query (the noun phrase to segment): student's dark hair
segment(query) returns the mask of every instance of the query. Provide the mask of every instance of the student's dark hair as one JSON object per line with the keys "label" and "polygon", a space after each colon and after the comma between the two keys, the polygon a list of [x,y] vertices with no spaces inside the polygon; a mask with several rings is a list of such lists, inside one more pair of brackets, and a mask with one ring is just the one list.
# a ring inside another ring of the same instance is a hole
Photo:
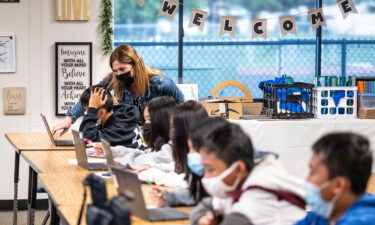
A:
{"label": "student's dark hair", "polygon": [[175,163],[175,169],[177,173],[187,173],[187,154],[189,151],[187,143],[189,136],[195,126],[208,117],[207,111],[206,111],[201,103],[195,101],[189,100],[178,106],[176,108],[173,113],[173,128],[172,132],[174,137],[172,138],[173,148],[173,156]]}
{"label": "student's dark hair", "polygon": [[146,141],[150,148],[155,151],[159,151],[162,145],[167,143],[170,139],[169,135],[170,127],[170,120],[172,112],[176,106],[176,102],[172,97],[168,96],[162,96],[153,99],[145,105],[148,109],[150,115],[151,121],[151,133],[150,137],[148,137]]}
{"label": "student's dark hair", "polygon": [[[202,139],[200,145],[200,151],[204,151],[208,153],[213,153],[220,159],[225,162],[226,165],[229,166],[237,161],[243,161],[246,165],[248,172],[252,170],[254,166],[253,157],[253,147],[250,138],[243,130],[239,125],[231,123],[223,123],[220,125],[215,125],[214,129]],[[212,121],[208,120],[204,123],[209,123]],[[204,125],[202,122],[202,126]]]}
{"label": "student's dark hair", "polygon": [[365,137],[352,133],[332,133],[320,138],[312,147],[314,153],[321,155],[323,164],[327,167],[330,179],[340,176],[346,177],[350,180],[352,192],[355,194],[363,194],[366,189],[367,183],[371,174],[372,158],[372,153],[369,147],[369,141]]}
{"label": "student's dark hair", "polygon": [[[220,126],[224,124],[228,124],[229,122],[225,119],[219,117],[215,117],[213,118],[208,118],[204,119],[201,123],[195,124],[197,125],[193,127],[191,134],[190,132],[190,139],[192,143],[193,147],[196,151],[199,151],[199,148],[203,145],[204,141],[209,134],[215,129]],[[189,171],[190,176],[185,177],[190,180],[189,192],[191,196],[193,196],[196,201],[200,201],[203,198],[208,196],[207,192],[205,190],[202,185],[201,181],[201,177],[198,176],[190,172]]]}
{"label": "student's dark hair", "polygon": [[87,107],[89,104],[89,102],[91,94],[91,90],[95,89],[96,88],[100,88],[104,89],[104,91],[103,100],[106,96],[107,98],[107,100],[103,107],[107,112],[111,112],[113,108],[113,98],[109,90],[103,86],[101,85],[95,85],[86,89],[83,93],[80,98],[80,101],[84,107]]}
{"label": "student's dark hair", "polygon": [[189,193],[197,203],[199,201],[203,198],[208,196],[201,183],[201,177],[194,174],[188,169],[187,164],[187,155],[189,151],[187,142],[189,137],[191,133],[197,125],[202,121],[208,118],[208,115],[202,104],[198,102],[190,100],[180,105],[174,110],[173,117],[173,123],[174,129],[172,130],[173,156],[175,163],[175,171],[178,173],[185,173],[185,178],[189,183]]}

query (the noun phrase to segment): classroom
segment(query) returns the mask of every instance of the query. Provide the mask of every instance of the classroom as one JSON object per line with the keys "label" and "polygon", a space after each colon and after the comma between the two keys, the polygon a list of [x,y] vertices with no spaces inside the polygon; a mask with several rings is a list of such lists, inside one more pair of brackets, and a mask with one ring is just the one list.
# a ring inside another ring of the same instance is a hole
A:
{"label": "classroom", "polygon": [[371,0],[199,0],[0,0],[0,124],[0,225],[48,224],[57,225],[143,225],[161,224],[228,225],[375,225],[375,28],[375,2]]}

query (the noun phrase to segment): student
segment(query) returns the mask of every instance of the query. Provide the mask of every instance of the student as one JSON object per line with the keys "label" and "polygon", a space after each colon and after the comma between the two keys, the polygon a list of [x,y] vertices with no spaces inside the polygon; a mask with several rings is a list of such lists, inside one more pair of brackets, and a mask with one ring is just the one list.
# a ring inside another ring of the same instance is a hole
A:
{"label": "student", "polygon": [[172,155],[172,145],[170,142],[169,134],[170,126],[170,120],[172,112],[176,106],[176,103],[172,97],[167,96],[163,96],[154,99],[148,102],[144,110],[144,115],[145,123],[143,129],[143,135],[148,147],[145,151],[138,151],[120,146],[111,147],[111,149],[116,161],[125,166],[135,169],[139,172],[154,167],[166,172],[174,172],[174,165]]}
{"label": "student", "polygon": [[191,170],[188,165],[189,152],[193,151],[191,144],[188,140],[190,134],[200,122],[208,118],[208,115],[201,103],[190,100],[180,105],[174,110],[172,118],[173,126],[171,131],[171,135],[173,150],[173,157],[175,165],[175,172],[179,174],[185,174],[185,180],[188,182],[189,188],[183,189],[176,191],[166,191],[162,189],[155,188],[151,191],[151,195],[158,206],[164,206],[193,205],[207,195],[200,182],[200,178],[203,174],[191,166]]}
{"label": "student", "polygon": [[[108,87],[109,90],[113,90],[116,98],[121,103],[137,105],[139,109],[143,109],[147,102],[159,96],[172,96],[177,104],[184,102],[184,97],[181,91],[169,77],[165,76],[158,70],[145,65],[142,58],[132,46],[128,45],[119,45],[110,55],[109,63],[113,72],[103,79],[100,83],[100,85]],[[64,134],[76,120],[78,118],[83,115],[84,111],[82,104],[79,101],[73,108],[68,111],[65,119],[53,127],[52,131],[54,133],[62,129],[60,136]]]}
{"label": "student", "polygon": [[372,158],[372,153],[369,147],[369,141],[365,138],[359,135],[351,133],[334,133],[323,137],[316,142],[313,146],[313,154],[310,160],[310,172],[307,178],[306,186],[306,201],[312,211],[304,219],[297,223],[299,225],[327,225],[331,224],[342,225],[375,225],[375,196],[371,194],[366,193],[366,187],[371,174]]}
{"label": "student", "polygon": [[[207,134],[204,139],[200,139],[199,150],[204,171],[202,182],[204,189],[213,197],[203,199],[191,214],[191,224],[234,224],[238,225],[247,224],[265,225],[278,224],[293,224],[305,216],[303,196],[302,181],[288,175],[278,163],[273,155],[269,155],[255,165],[253,159],[253,147],[250,139],[238,125],[230,123],[223,123],[223,125],[217,127]],[[210,125],[211,118],[203,122],[199,126],[204,127]]]}
{"label": "student", "polygon": [[[139,120],[140,115],[137,106],[121,105],[115,106],[118,108],[114,113],[113,108],[113,98],[108,90],[98,85],[85,89],[80,99],[81,104],[86,108],[87,112],[83,119],[79,129],[85,139],[89,139],[93,142],[99,142],[101,138],[105,139],[113,146],[119,145],[131,148],[137,148],[144,149],[141,139],[140,130],[137,123]],[[97,124],[98,120],[100,124]]]}

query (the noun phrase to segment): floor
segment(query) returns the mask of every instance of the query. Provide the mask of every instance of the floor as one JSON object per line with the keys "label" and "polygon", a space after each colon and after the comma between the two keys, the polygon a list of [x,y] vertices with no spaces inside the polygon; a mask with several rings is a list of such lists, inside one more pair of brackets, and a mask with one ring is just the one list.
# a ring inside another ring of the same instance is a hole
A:
{"label": "floor", "polygon": [[[13,223],[13,212],[9,211],[5,211],[7,212],[0,212],[0,224],[3,225],[12,225]],[[17,225],[26,225],[27,223],[27,211],[19,211],[17,215]],[[41,224],[47,212],[48,211],[36,211],[35,216],[35,224]]]}

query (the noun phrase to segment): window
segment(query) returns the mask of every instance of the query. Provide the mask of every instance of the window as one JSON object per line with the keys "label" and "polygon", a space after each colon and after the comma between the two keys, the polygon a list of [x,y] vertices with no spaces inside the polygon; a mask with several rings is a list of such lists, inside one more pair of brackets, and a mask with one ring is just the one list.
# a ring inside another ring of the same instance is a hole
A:
{"label": "window", "polygon": [[[199,98],[207,97],[215,86],[223,80],[236,80],[247,86],[255,98],[262,98],[262,93],[258,87],[259,81],[271,79],[284,74],[291,76],[297,81],[308,82],[312,83],[315,72],[315,34],[308,20],[307,11],[315,9],[315,0],[303,0],[299,1],[289,0],[233,0],[229,1],[201,0],[184,0],[184,48],[183,83],[197,83],[199,87]],[[375,32],[371,24],[374,19],[375,3],[371,0],[355,0],[359,14],[351,14],[344,21],[336,1],[330,1],[323,4],[323,10],[326,17],[328,27],[323,29],[324,43],[322,49],[322,75],[369,75],[375,73]],[[134,46],[144,58],[146,64],[158,68],[177,82],[178,59],[178,18],[177,13],[172,21],[163,16],[156,16],[163,1],[145,0],[143,7],[139,7],[136,0],[115,0],[115,44],[128,43]],[[289,35],[281,39],[278,17],[296,14],[297,36]],[[251,23],[250,18],[267,18],[268,40],[259,39],[255,40],[251,39]],[[238,17],[236,37],[232,39],[229,35],[219,36],[220,22],[220,16],[231,16]],[[205,28],[202,33],[197,27],[187,28],[192,8],[203,10],[209,13]],[[230,96],[239,97],[244,95],[238,90],[230,87],[222,90],[219,96]],[[342,41],[343,38],[351,41]],[[361,41],[365,37],[367,41]]]}

